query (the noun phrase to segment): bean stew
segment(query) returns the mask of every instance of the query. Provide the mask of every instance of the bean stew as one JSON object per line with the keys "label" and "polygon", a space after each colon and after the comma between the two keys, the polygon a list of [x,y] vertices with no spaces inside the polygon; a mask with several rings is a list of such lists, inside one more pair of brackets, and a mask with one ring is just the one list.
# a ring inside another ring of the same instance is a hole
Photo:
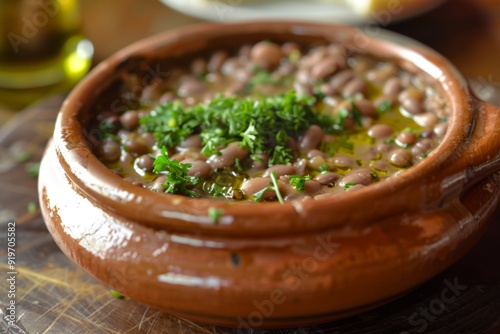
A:
{"label": "bean stew", "polygon": [[305,48],[293,43],[276,44],[270,41],[262,41],[252,45],[242,45],[235,55],[220,49],[206,58],[196,58],[186,67],[171,68],[167,76],[160,81],[155,81],[140,91],[140,107],[122,112],[102,111],[91,127],[105,133],[94,144],[94,152],[110,170],[134,184],[155,192],[180,194],[185,196],[219,198],[225,200],[261,202],[283,202],[319,199],[350,192],[393,177],[424,160],[446,135],[449,113],[446,102],[436,83],[424,73],[414,73],[401,67],[397,62],[350,51],[340,45],[334,44]]}

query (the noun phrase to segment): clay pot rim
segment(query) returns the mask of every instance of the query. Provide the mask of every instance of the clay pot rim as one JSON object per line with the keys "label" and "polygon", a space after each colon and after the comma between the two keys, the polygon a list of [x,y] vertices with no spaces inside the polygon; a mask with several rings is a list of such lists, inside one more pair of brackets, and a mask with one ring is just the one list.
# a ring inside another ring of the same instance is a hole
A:
{"label": "clay pot rim", "polygon": [[[59,160],[71,181],[91,198],[117,214],[133,218],[140,223],[158,228],[169,228],[195,231],[199,230],[217,233],[245,234],[253,231],[257,234],[288,232],[291,225],[269,220],[281,217],[302,226],[299,230],[326,228],[325,224],[304,227],[295,221],[308,221],[304,214],[313,210],[324,211],[331,207],[340,209],[350,203],[368,203],[373,199],[382,196],[394,196],[401,190],[430,177],[455,152],[457,145],[467,136],[463,126],[472,120],[468,90],[464,79],[451,63],[436,52],[407,37],[381,30],[377,37],[370,37],[355,27],[299,22],[276,22],[265,21],[257,23],[243,23],[226,25],[216,24],[204,24],[176,31],[164,33],[138,42],[118,52],[98,65],[71,93],[64,103],[57,120],[54,136],[55,145]],[[298,203],[268,203],[264,204],[223,202],[213,199],[193,199],[178,195],[159,194],[134,186],[111,172],[97,159],[88,145],[82,126],[78,121],[79,113],[85,110],[85,101],[92,101],[100,91],[97,87],[115,74],[115,69],[132,57],[154,58],[162,49],[191,40],[232,35],[247,35],[267,31],[272,35],[286,32],[301,35],[312,34],[326,37],[334,35],[336,40],[343,39],[349,44],[359,38],[359,43],[367,43],[362,49],[369,53],[410,62],[439,81],[449,104],[450,116],[448,131],[443,141],[424,161],[398,176],[353,192],[324,199]],[[213,223],[208,214],[209,207],[221,208],[224,213],[217,225]],[[272,225],[265,228],[259,226],[268,221]],[[143,210],[151,210],[146,215]]]}

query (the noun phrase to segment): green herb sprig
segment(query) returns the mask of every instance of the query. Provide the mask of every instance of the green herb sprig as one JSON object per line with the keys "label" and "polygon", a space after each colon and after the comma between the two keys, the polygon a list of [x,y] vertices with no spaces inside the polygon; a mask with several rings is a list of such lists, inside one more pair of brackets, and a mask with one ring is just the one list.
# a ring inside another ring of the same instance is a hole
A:
{"label": "green herb sprig", "polygon": [[162,154],[155,159],[153,171],[158,174],[166,172],[166,181],[162,185],[166,193],[186,195],[192,197],[200,197],[197,193],[189,189],[189,187],[194,187],[200,182],[199,178],[187,175],[188,171],[192,164],[188,164],[180,163],[174,159],[170,159],[164,145],[161,150]]}

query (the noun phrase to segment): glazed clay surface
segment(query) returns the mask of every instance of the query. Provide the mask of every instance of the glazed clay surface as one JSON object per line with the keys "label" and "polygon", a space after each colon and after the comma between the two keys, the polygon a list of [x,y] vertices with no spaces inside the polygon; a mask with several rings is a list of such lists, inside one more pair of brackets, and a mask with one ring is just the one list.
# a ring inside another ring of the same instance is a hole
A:
{"label": "glazed clay surface", "polygon": [[[395,298],[437,274],[461,257],[479,238],[489,219],[497,209],[500,195],[500,118],[498,110],[471,97],[461,77],[448,62],[434,52],[398,36],[384,34],[381,39],[370,38],[354,28],[312,24],[264,22],[260,24],[237,24],[230,26],[207,25],[159,36],[132,46],[99,65],[70,95],[59,114],[53,141],[48,147],[41,167],[39,184],[41,207],[47,226],[61,249],[80,266],[102,282],[132,298],[161,310],[189,318],[224,325],[241,325],[243,320],[250,326],[271,326],[313,323],[347,316],[371,308]],[[451,110],[451,125],[445,140],[423,163],[394,179],[342,196],[316,201],[288,204],[235,204],[193,199],[175,195],[166,196],[135,187],[114,175],[99,162],[89,148],[86,127],[92,114],[92,104],[98,101],[111,103],[120,97],[120,75],[132,72],[144,76],[153,68],[161,71],[182,61],[218,48],[233,49],[241,44],[258,41],[264,37],[278,41],[295,41],[299,43],[338,42],[350,48],[399,61],[404,66],[426,72],[439,82],[444,91]],[[209,207],[217,207],[225,212],[217,224],[213,224],[208,214]]]}

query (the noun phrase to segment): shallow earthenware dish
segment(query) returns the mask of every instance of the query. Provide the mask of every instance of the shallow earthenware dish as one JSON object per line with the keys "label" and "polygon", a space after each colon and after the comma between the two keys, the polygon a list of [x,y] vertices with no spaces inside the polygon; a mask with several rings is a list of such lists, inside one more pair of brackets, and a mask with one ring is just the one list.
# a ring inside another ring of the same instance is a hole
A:
{"label": "shallow earthenware dish", "polygon": [[[291,22],[261,22],[257,23],[222,25],[203,25],[164,34],[136,43],[101,63],[75,88],[63,105],[57,120],[53,139],[47,148],[40,170],[39,190],[42,213],[49,230],[64,253],[101,282],[131,298],[160,310],[191,319],[215,324],[243,327],[298,325],[329,321],[365,311],[394,299],[421,284],[449,266],[467,252],[480,237],[500,200],[500,109],[477,100],[470,93],[463,78],[448,61],[433,51],[407,38],[382,31],[370,37],[353,27]],[[234,50],[244,43],[254,43],[264,39],[280,42],[291,41],[306,45],[321,42],[337,42],[357,51],[393,59],[406,68],[425,72],[435,79],[444,92],[451,113],[448,132],[442,143],[423,162],[397,177],[341,196],[299,203],[240,204],[159,194],[134,186],[110,172],[92,153],[87,125],[94,115],[96,102],[118,106],[124,103],[123,76],[134,72],[146,81],[165,74],[170,68],[217,49]],[[209,207],[219,207],[224,213],[217,224],[213,224],[208,214]]]}

